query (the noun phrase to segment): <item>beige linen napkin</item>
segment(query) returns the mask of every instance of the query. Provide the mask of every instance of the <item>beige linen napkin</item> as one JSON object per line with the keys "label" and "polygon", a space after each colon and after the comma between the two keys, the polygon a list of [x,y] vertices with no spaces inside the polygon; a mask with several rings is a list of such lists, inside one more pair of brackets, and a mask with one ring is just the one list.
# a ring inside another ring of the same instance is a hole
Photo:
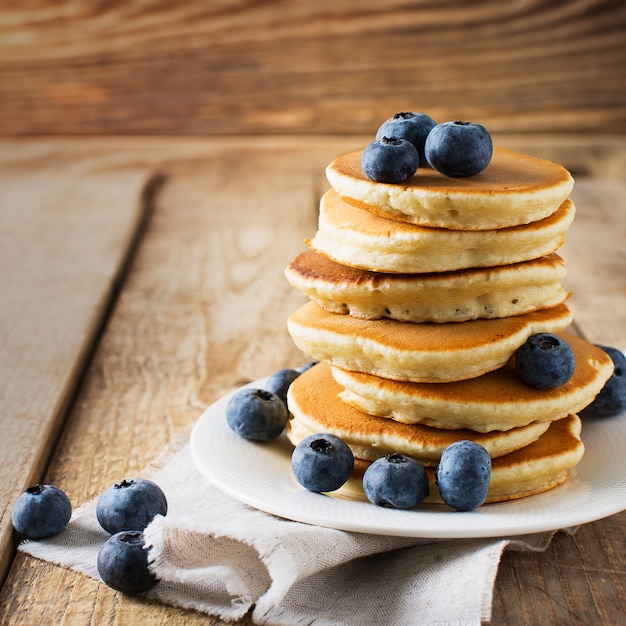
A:
{"label": "beige linen napkin", "polygon": [[[423,624],[475,626],[490,618],[493,586],[501,554],[505,548],[540,551],[546,549],[554,533],[495,539],[441,540],[381,536],[347,532],[284,520],[241,504],[212,486],[194,467],[186,441],[174,440],[142,475],[156,481],[168,495],[168,516],[155,519],[144,534],[151,547],[152,569],[161,582],[146,596],[162,602],[218,616],[225,620],[236,620],[252,609],[254,623],[292,626],[296,624],[365,626]],[[38,542],[24,542],[19,549],[34,556],[99,578],[96,567],[97,552],[108,535],[99,527],[95,517],[96,499],[77,509],[67,529],[58,537]]]}

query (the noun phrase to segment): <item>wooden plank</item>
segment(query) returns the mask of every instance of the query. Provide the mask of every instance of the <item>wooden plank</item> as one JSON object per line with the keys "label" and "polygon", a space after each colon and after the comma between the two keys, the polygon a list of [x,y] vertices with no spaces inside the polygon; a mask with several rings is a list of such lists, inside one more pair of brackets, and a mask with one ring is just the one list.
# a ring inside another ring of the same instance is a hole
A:
{"label": "wooden plank", "polygon": [[[314,231],[325,163],[341,151],[362,145],[362,138],[262,138],[240,141],[115,139],[28,142],[22,149],[11,142],[13,160],[44,162],[52,157],[70,169],[87,159],[89,167],[149,164],[166,173],[166,183],[156,199],[155,210],[71,412],[47,476],[49,480],[65,486],[74,503],[82,503],[119,478],[139,470],[157,454],[174,433],[182,432],[196,420],[205,406],[240,383],[307,359],[296,350],[285,331],[285,319],[302,299],[284,280],[281,270]],[[625,514],[584,526],[573,538],[560,536],[545,554],[506,553],[496,587],[493,623],[571,623],[573,615],[590,616],[589,602],[606,623],[617,623],[626,613],[622,556]],[[0,613],[7,624],[35,624],[52,619],[73,624],[105,623],[131,626],[148,623],[223,624],[222,620],[125,597],[81,575],[19,555],[0,595]],[[581,195],[578,210],[590,219],[604,219],[585,198],[603,196],[607,187],[595,168],[602,162],[615,183],[626,154],[626,145],[612,139],[598,144],[579,139],[557,142],[508,138],[506,142],[532,153],[549,153],[555,161],[576,164],[580,182],[593,186],[593,195]],[[570,272],[571,288],[583,299],[590,283]],[[626,326],[610,337],[626,345]],[[593,264],[597,248],[578,250]],[[600,332],[594,339],[609,342],[609,336]]]}
{"label": "wooden plank", "polygon": [[[302,237],[316,226],[319,168],[316,159],[313,168],[305,158],[306,148],[279,151],[249,150],[237,157],[221,152],[204,160],[169,169],[148,228],[61,438],[48,479],[66,486],[71,500],[82,503],[125,474],[137,472],[159,452],[172,435],[195,421],[207,405],[242,382],[270,373],[287,363],[296,365],[307,361],[286,334],[285,317],[304,300],[282,277],[283,267],[303,246]],[[189,611],[175,610],[121,596],[78,574],[32,561],[21,554],[1,594],[0,613],[10,623],[33,624],[43,618],[76,623],[136,624],[179,619],[188,625],[223,623]],[[46,588],[46,596],[36,600],[27,589]],[[28,571],[29,585],[23,588],[22,573]]]}
{"label": "wooden plank", "polygon": [[199,0],[176,3],[61,3],[43,0],[36,3],[4,3],[0,13],[0,135],[67,134],[162,134],[354,133],[369,132],[396,110],[427,111],[440,121],[462,118],[479,121],[496,132],[592,132],[609,134],[626,132],[626,51],[623,45],[626,13],[623,1],[581,0],[577,2],[513,2],[452,0],[441,4],[416,0],[340,2],[333,0],[209,3]]}
{"label": "wooden plank", "polygon": [[608,180],[601,181],[602,193],[598,193],[599,183],[582,180],[577,183],[572,197],[579,209],[573,225],[567,235],[566,245],[561,250],[568,269],[568,276],[563,283],[574,292],[570,301],[575,316],[576,323],[592,341],[601,341],[626,350],[626,278],[626,181],[621,182]]}
{"label": "wooden plank", "polygon": [[0,422],[2,429],[0,440],[0,575],[2,580],[12,558],[13,538],[10,514],[12,503],[27,486],[41,480],[78,382],[118,284],[125,261],[143,216],[142,190],[146,181],[146,172],[85,175],[79,178],[51,169],[45,172],[4,175],[0,176],[0,352]]}
{"label": "wooden plank", "polygon": [[502,557],[494,590],[494,600],[491,623],[495,626],[502,624],[576,624],[582,626],[590,624],[623,624],[626,618],[626,595],[625,578],[626,568],[623,561],[626,521],[626,511],[601,521],[584,525],[572,536],[558,533],[545,553],[540,554],[513,552],[505,552]]}

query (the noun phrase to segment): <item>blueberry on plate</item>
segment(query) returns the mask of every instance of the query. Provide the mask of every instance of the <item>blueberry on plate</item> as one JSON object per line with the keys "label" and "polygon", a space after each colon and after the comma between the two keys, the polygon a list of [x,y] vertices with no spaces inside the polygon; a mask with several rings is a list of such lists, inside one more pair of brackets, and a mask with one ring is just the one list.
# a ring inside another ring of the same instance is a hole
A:
{"label": "blueberry on plate", "polygon": [[402,183],[414,175],[418,168],[419,158],[417,150],[411,142],[402,139],[384,137],[371,143],[363,151],[361,157],[361,165],[364,172],[369,179],[377,182],[393,184]]}
{"label": "blueberry on plate", "polygon": [[493,148],[491,136],[482,125],[470,122],[452,121],[436,125],[429,133],[425,145],[425,155],[430,166],[446,176],[455,177],[468,177],[477,174],[486,168],[492,158]]}
{"label": "blueberry on plate", "polygon": [[257,441],[268,441],[276,438],[281,434],[289,418],[289,414],[285,403],[279,396],[264,389],[244,388],[231,395],[226,407],[226,416],[229,427],[236,433],[246,439]]}
{"label": "blueberry on plate", "polygon": [[15,529],[25,537],[31,539],[40,539],[55,536],[65,529],[71,517],[72,507],[69,498],[61,489],[49,484],[37,484],[26,489],[17,499],[12,508],[12,523]]}
{"label": "blueberry on plate", "polygon": [[429,484],[427,472],[418,461],[399,453],[394,453],[373,462],[366,470],[363,477],[363,488],[366,496],[370,502],[377,505],[400,509],[409,509],[414,507],[422,501],[429,493]]}
{"label": "blueberry on plate", "polygon": [[556,335],[549,333],[536,333],[527,339],[525,343],[517,349],[515,356],[515,363],[518,374],[527,384],[542,390],[552,389],[563,385],[571,379],[575,369],[575,357],[573,351],[568,343]]}
{"label": "blueberry on plate", "polygon": [[292,382],[301,374],[301,372],[293,369],[280,369],[269,377],[264,387],[265,390],[278,396],[284,402],[286,402],[287,391]]}
{"label": "blueberry on plate", "polygon": [[352,451],[345,442],[331,434],[313,434],[305,438],[297,444],[292,454],[292,471],[298,483],[311,492],[329,492],[340,488],[349,479],[354,467],[354,459]]}
{"label": "blueberry on plate", "polygon": [[137,530],[120,531],[108,538],[99,551],[97,559],[97,569],[104,583],[115,590],[130,594],[137,594],[147,591],[155,586],[159,580],[148,570],[148,554],[142,532]]}
{"label": "blueberry on plate", "polygon": [[103,529],[112,534],[127,530],[143,531],[156,515],[166,515],[168,507],[166,497],[160,487],[150,480],[139,478],[132,478],[116,483],[101,493],[96,506],[96,518]]}
{"label": "blueberry on plate", "polygon": [[616,348],[599,345],[597,347],[605,351],[611,358],[614,365],[614,369],[613,373],[593,402],[580,412],[580,416],[612,417],[626,411],[626,356]]}
{"label": "blueberry on plate", "polygon": [[405,139],[414,145],[418,152],[419,159],[419,163],[425,163],[425,151],[424,153],[426,138],[429,133],[436,124],[435,120],[426,114],[418,112],[401,112],[395,114],[384,122],[379,128],[376,134],[376,140],[380,140],[384,137],[394,137],[398,139]]}
{"label": "blueberry on plate", "polygon": [[491,460],[489,454],[483,446],[469,440],[461,440],[450,445],[443,452],[435,472],[435,480],[444,503],[459,511],[470,511],[476,509],[485,502],[491,474]]}

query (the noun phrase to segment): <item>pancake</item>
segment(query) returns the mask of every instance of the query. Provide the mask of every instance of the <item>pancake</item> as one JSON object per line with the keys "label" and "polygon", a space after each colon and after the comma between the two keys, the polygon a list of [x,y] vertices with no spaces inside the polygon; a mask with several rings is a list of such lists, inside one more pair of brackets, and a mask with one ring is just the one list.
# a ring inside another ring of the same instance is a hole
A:
{"label": "pancake", "polygon": [[394,381],[366,374],[332,368],[333,377],[343,389],[339,397],[346,403],[366,413],[396,420],[405,423],[419,423],[439,428],[467,428],[482,432],[515,428],[534,422],[552,421],[580,411],[593,401],[613,372],[613,362],[603,350],[569,333],[560,333],[561,338],[568,342],[575,354],[576,366],[572,379],[558,388],[545,390],[536,389],[523,382],[516,372],[513,359],[502,368],[473,379],[455,382],[435,384]]}
{"label": "pancake", "polygon": [[409,322],[459,322],[482,318],[489,319],[519,315],[532,311],[556,306],[566,300],[569,295],[561,283],[567,273],[562,259],[555,254],[516,264],[489,268],[475,268],[450,272],[419,274],[386,274],[353,268],[339,264],[313,251],[307,251],[294,258],[284,272],[289,283],[314,300],[319,306],[332,313],[345,314],[364,319],[379,319],[384,317]]}
{"label": "pancake", "polygon": [[575,206],[568,198],[548,217],[528,224],[493,230],[469,231],[427,227],[402,222],[379,216],[344,202],[334,190],[328,190],[321,199],[319,212],[318,229],[312,240],[306,242],[309,247],[335,261],[348,266],[379,272],[400,273],[420,273],[448,271],[476,267],[500,266],[538,258],[556,251],[564,243],[566,231],[574,219]]}
{"label": "pancake", "polygon": [[338,395],[342,390],[332,376],[328,364],[318,364],[299,376],[290,386],[287,401],[291,416],[287,429],[287,436],[294,445],[310,434],[321,433],[331,433],[342,439],[352,450],[356,457],[372,461],[394,452],[406,454],[418,460],[425,465],[436,466],[443,451],[456,440],[469,439],[485,447],[491,456],[496,458],[528,445],[539,438],[549,428],[549,423],[536,423],[504,432],[479,433],[468,429],[445,430],[417,424],[412,425],[366,414],[342,402]]}
{"label": "pancake", "polygon": [[360,165],[361,151],[349,153],[336,159],[326,168],[327,178],[333,188],[348,201],[364,209],[392,218],[422,225],[463,230],[484,230],[508,227],[540,220],[552,214],[570,194],[574,181],[568,171],[559,165],[496,146],[491,161],[485,170],[473,177],[455,178],[447,177],[428,167],[420,167],[414,176],[404,183],[395,185],[374,182],[365,175]]}
{"label": "pancake", "polygon": [[[580,438],[581,422],[578,416],[572,415],[551,423],[549,428],[536,442],[507,455],[492,459],[491,476],[487,494],[486,503],[503,502],[538,494],[549,490],[565,482],[568,477],[569,470],[576,466],[584,454],[584,446]],[[370,462],[355,457],[355,467],[351,479],[334,494],[365,499],[362,487],[362,477]],[[426,467],[430,484],[430,492],[424,502],[442,503],[434,478],[434,468]]]}
{"label": "pancake", "polygon": [[503,366],[528,337],[538,332],[561,332],[571,323],[572,315],[566,304],[514,317],[443,324],[431,323],[416,324],[387,319],[367,320],[329,313],[313,302],[309,302],[292,313],[288,320],[288,330],[294,342],[301,350],[314,358],[348,370],[373,374],[387,378],[420,382],[446,382],[476,377]]}

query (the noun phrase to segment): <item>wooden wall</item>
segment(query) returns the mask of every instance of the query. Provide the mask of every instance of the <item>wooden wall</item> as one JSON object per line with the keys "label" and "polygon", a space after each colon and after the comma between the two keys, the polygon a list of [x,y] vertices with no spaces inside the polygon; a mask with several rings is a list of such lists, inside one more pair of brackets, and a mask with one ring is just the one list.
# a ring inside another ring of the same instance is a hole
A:
{"label": "wooden wall", "polygon": [[101,134],[196,135],[279,133],[370,133],[388,116],[399,110],[424,110],[440,121],[458,118],[482,122],[495,132],[568,133],[626,133],[626,1],[620,0],[223,0],[0,0],[0,136]]}

